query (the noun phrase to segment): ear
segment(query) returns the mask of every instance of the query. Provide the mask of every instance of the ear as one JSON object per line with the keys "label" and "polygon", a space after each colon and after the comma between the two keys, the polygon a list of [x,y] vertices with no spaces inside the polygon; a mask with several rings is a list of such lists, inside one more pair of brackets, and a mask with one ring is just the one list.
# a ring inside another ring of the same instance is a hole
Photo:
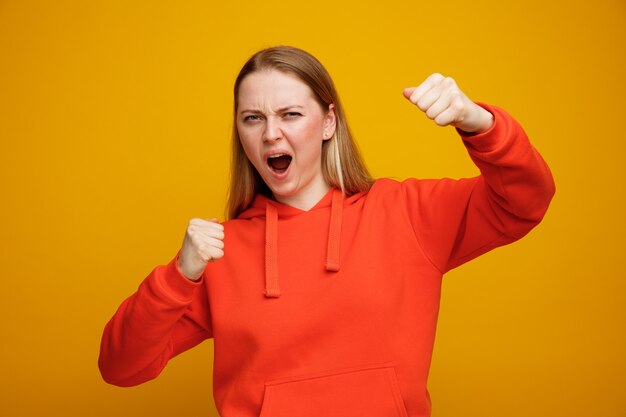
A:
{"label": "ear", "polygon": [[336,128],[336,124],[337,118],[335,112],[335,106],[332,102],[329,106],[324,118],[324,131],[323,140],[327,140],[333,137]]}

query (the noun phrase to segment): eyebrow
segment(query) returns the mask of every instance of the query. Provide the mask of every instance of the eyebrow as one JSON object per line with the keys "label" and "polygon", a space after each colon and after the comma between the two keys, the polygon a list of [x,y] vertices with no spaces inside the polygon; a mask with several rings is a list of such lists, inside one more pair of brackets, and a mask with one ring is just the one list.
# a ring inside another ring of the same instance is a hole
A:
{"label": "eyebrow", "polygon": [[[296,108],[300,109],[304,109],[304,107],[300,105],[288,105],[290,106],[285,106],[278,109],[275,111],[278,113],[291,109],[296,109]],[[242,114],[247,112],[252,113],[260,113],[260,111],[255,109],[244,109],[239,112],[239,114]]]}

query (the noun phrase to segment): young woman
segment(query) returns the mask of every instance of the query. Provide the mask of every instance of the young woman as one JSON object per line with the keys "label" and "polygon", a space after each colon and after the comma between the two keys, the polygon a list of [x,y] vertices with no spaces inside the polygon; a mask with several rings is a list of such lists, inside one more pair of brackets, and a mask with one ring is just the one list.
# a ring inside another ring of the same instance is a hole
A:
{"label": "young woman", "polygon": [[507,244],[525,235],[542,219],[555,189],[548,167],[529,142],[521,127],[503,109],[469,100],[451,79],[435,73],[417,87],[404,90],[404,96],[440,126],[454,126],[482,175],[462,180],[372,180],[359,156],[333,83],[322,65],[308,53],[292,47],[274,47],[256,53],[243,67],[234,86],[233,156],[228,221],[221,224],[215,219],[191,219],[181,249],[167,265],[157,266],[119,308],[104,330],[99,361],[102,377],[111,384],[131,387],[156,377],[171,358],[209,338],[214,338],[214,398],[222,417],[273,417],[430,416],[430,401],[426,385],[434,339],[443,273],[500,245]]}

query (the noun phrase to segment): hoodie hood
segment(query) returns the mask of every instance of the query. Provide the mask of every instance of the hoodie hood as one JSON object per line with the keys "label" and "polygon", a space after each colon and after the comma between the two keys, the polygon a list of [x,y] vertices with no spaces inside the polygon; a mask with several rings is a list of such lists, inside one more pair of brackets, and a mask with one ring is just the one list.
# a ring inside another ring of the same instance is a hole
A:
{"label": "hoodie hood", "polygon": [[[265,297],[277,297],[281,295],[279,283],[278,258],[278,222],[282,219],[286,219],[304,214],[308,212],[270,199],[258,193],[250,207],[240,214],[239,219],[265,218]],[[342,191],[332,187],[323,198],[313,207],[308,211],[330,209],[330,220],[328,226],[328,240],[325,260],[320,260],[328,271],[336,272],[340,270],[340,254],[341,232],[344,206],[350,204],[366,193],[361,193],[345,198]]]}

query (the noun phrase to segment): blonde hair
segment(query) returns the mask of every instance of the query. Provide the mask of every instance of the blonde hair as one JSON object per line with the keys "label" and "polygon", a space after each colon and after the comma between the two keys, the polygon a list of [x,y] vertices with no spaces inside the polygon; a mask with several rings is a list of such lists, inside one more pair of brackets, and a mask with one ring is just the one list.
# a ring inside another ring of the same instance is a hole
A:
{"label": "blonde hair", "polygon": [[254,72],[265,70],[275,70],[294,75],[308,86],[323,110],[327,111],[330,104],[334,104],[336,119],[336,126],[334,136],[322,143],[322,170],[325,181],[333,187],[339,188],[348,196],[369,189],[374,181],[369,174],[348,126],[345,115],[331,77],[319,61],[309,53],[297,48],[286,46],[278,46],[259,51],[246,62],[240,71],[234,85],[234,105],[232,139],[232,154],[230,184],[228,203],[228,219],[234,219],[250,206],[257,192],[271,198],[271,191],[248,159],[241,144],[236,124],[239,88],[244,78]]}

